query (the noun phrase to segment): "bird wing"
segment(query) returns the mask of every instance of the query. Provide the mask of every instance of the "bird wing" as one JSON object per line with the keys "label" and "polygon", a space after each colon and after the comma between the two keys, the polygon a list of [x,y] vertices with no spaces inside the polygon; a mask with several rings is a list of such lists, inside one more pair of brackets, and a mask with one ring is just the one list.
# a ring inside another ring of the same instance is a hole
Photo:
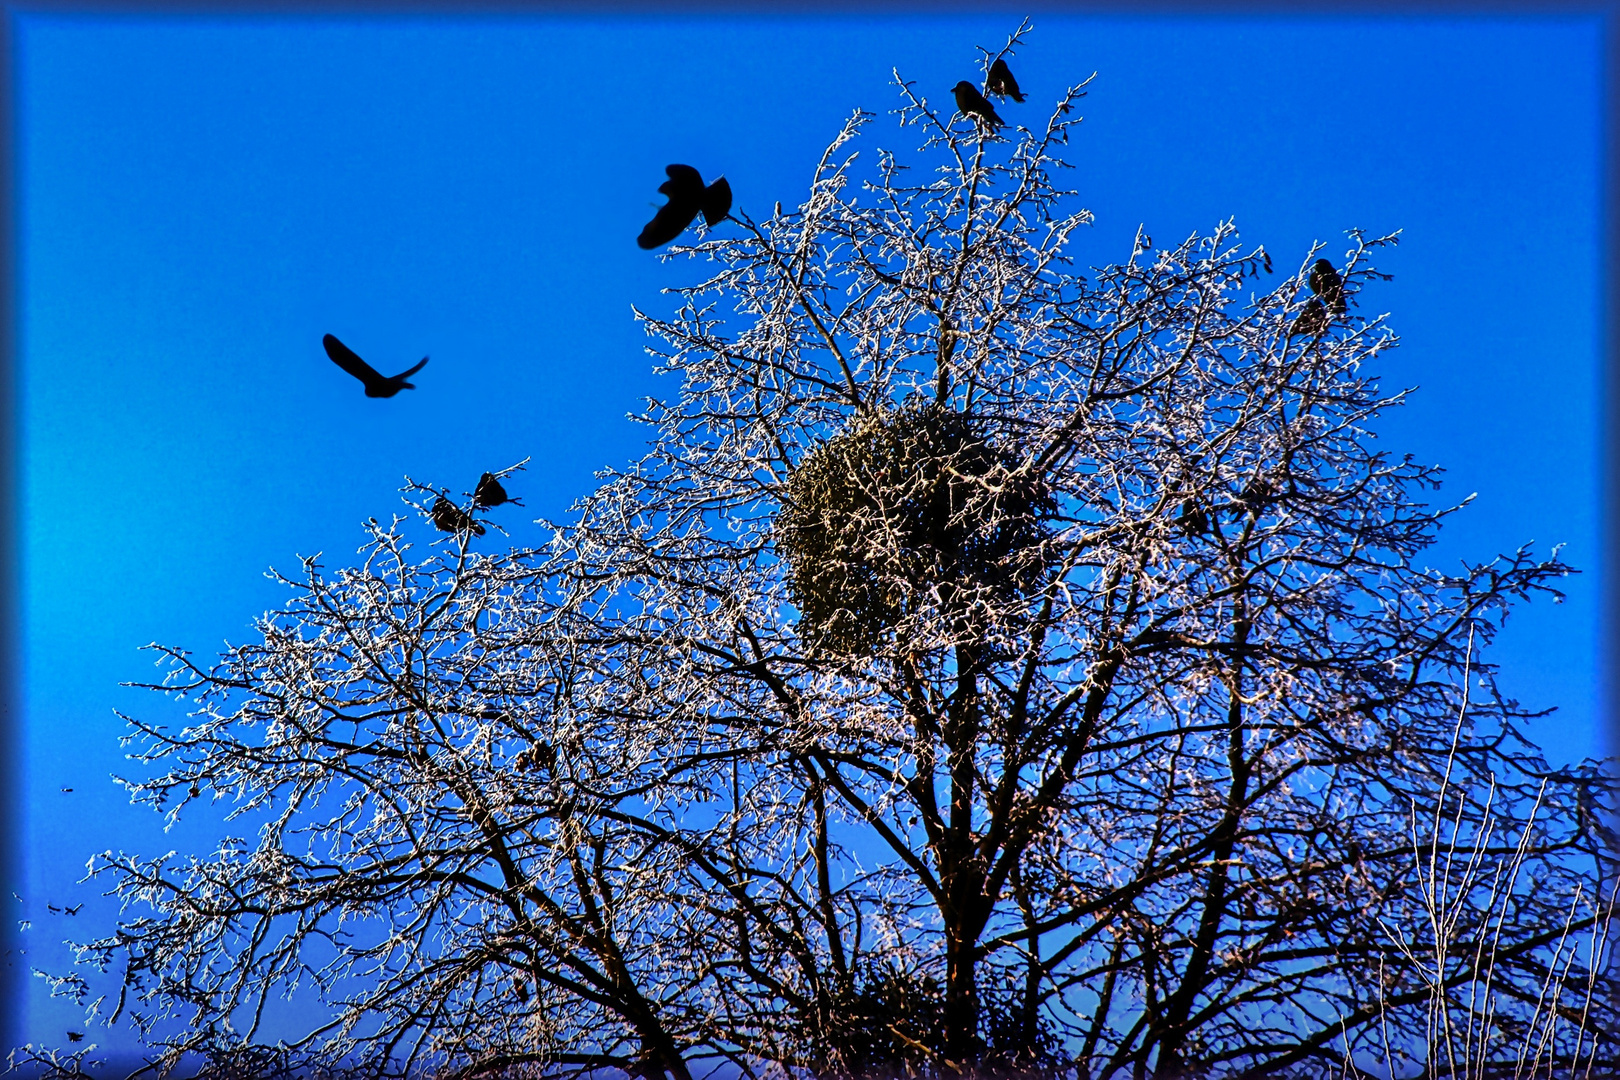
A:
{"label": "bird wing", "polygon": [[673,198],[664,207],[660,208],[654,217],[643,229],[638,237],[637,242],[642,249],[650,250],[668,244],[680,235],[698,213],[697,203]]}
{"label": "bird wing", "polygon": [[732,194],[728,181],[722,177],[707,187],[704,196],[703,213],[706,223],[712,227],[725,219],[732,205]]}
{"label": "bird wing", "polygon": [[407,378],[422,369],[428,361],[429,357],[424,356],[421,361],[409,369],[393,377],[396,380]]}
{"label": "bird wing", "polygon": [[323,344],[330,359],[345,371],[368,385],[383,382],[383,377],[373,368],[334,336],[327,333],[323,338]]}
{"label": "bird wing", "polygon": [[669,179],[657,189],[662,193],[670,195],[672,199],[682,194],[693,198],[703,191],[704,185],[699,172],[693,167],[682,164],[669,164],[665,170]]}

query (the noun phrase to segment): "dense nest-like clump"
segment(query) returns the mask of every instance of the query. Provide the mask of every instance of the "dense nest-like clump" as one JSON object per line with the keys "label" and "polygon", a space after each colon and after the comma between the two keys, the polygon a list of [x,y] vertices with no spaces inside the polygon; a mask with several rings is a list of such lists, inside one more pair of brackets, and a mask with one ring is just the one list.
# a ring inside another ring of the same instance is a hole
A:
{"label": "dense nest-like clump", "polygon": [[1028,590],[1038,580],[1053,501],[1045,484],[1014,454],[991,444],[985,420],[930,403],[858,419],[851,429],[815,447],[789,476],[785,504],[777,519],[777,543],[788,564],[790,593],[801,614],[800,630],[813,649],[846,655],[871,651],[919,599],[936,591],[942,604],[959,618],[985,602],[1010,599]]}

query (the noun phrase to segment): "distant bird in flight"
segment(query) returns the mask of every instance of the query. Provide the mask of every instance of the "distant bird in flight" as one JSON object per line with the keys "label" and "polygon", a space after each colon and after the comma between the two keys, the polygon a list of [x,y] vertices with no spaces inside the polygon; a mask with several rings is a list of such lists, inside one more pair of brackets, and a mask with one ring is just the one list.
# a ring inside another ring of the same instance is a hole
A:
{"label": "distant bird in flight", "polygon": [[1346,303],[1343,280],[1329,260],[1323,258],[1317,260],[1309,276],[1309,284],[1312,292],[1328,305],[1334,315],[1343,315],[1346,311]]}
{"label": "distant bird in flight", "polygon": [[992,64],[986,86],[987,92],[1002,98],[1010,97],[1016,102],[1022,103],[1026,100],[1025,96],[1020,90],[1016,81],[1004,59],[998,57]]}
{"label": "distant bird in flight", "polygon": [[328,355],[343,370],[362,381],[366,397],[385,398],[392,397],[401,389],[415,389],[414,385],[406,380],[429,362],[426,356],[417,364],[405,372],[389,377],[384,377],[334,336],[328,333],[323,338],[323,344]]}
{"label": "distant bird in flight", "polygon": [[509,497],[503,486],[493,474],[484,472],[477,484],[473,496],[473,506],[481,508],[487,508],[509,503],[516,505],[523,505],[519,502]]}
{"label": "distant bird in flight", "polygon": [[724,176],[705,187],[698,171],[689,165],[672,164],[665,167],[668,178],[657,190],[670,198],[643,229],[637,241],[641,248],[649,250],[668,244],[681,234],[701,212],[711,228],[727,217],[732,204],[732,192]]}
{"label": "distant bird in flight", "polygon": [[1319,299],[1312,297],[1305,305],[1296,319],[1290,332],[1291,334],[1313,337],[1318,336],[1328,329],[1330,320],[1325,307]]}
{"label": "distant bird in flight", "polygon": [[995,111],[991,103],[969,81],[961,80],[953,89],[958,111],[973,118],[976,123],[981,121],[989,126],[993,132],[1005,123]]}
{"label": "distant bird in flight", "polygon": [[82,1041],[84,1037],[83,1033],[70,1030],[66,1032],[69,1041],[75,1043]]}
{"label": "distant bird in flight", "polygon": [[431,517],[434,524],[440,531],[455,533],[470,530],[476,535],[482,535],[486,532],[483,526],[472,520],[470,516],[445,497],[440,496],[431,509]]}

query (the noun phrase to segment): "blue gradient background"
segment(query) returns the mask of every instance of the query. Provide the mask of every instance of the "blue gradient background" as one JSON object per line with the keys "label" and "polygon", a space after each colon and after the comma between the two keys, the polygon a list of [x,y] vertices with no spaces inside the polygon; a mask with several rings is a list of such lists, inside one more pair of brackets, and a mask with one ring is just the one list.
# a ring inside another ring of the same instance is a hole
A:
{"label": "blue gradient background", "polygon": [[[329,567],[352,558],[363,518],[399,512],[402,474],[465,491],[482,471],[534,458],[508,485],[528,506],[497,513],[517,543],[539,541],[534,515],[562,516],[599,467],[638,457],[646,435],[623,417],[659,386],[629,305],[666,311],[659,287],[693,274],[635,248],[668,161],[729,177],[739,207],[757,216],[802,199],[815,160],[853,107],[884,113],[897,104],[891,66],[943,105],[956,79],[977,77],[975,45],[999,46],[1017,16],[829,18],[759,16],[301,19],[21,16],[15,22],[17,115],[27,888],[5,914],[28,921],[25,963],[64,971],[64,939],[106,929],[113,907],[76,881],[93,851],[202,850],[217,826],[197,820],[164,835],[156,815],[131,809],[109,774],[127,772],[115,710],[179,724],[184,713],[156,695],[117,684],[159,674],[137,647],[155,639],[210,657],[282,595],[262,572],[319,551]],[[1286,273],[1317,238],[1337,257],[1346,227],[1406,233],[1380,264],[1396,278],[1362,295],[1363,314],[1389,310],[1405,344],[1381,361],[1385,388],[1422,387],[1378,429],[1384,447],[1448,467],[1443,499],[1480,498],[1452,522],[1430,561],[1446,569],[1536,540],[1587,571],[1568,583],[1569,602],[1519,609],[1493,654],[1522,702],[1561,710],[1532,729],[1556,763],[1599,752],[1601,95],[1603,28],[1599,17],[1042,17],[1012,66],[1032,100],[1001,110],[1013,123],[1038,124],[1063,87],[1098,71],[1070,157],[1096,225],[1078,240],[1083,263],[1124,259],[1139,222],[1163,245],[1235,214],[1246,241],[1264,243]],[[323,355],[321,334],[334,332],[387,375],[431,354],[414,390],[375,402]],[[26,1037],[59,1046],[82,1014],[29,985]],[[911,146],[884,115],[861,145]],[[118,1054],[135,1048],[126,1034],[89,1036]],[[76,919],[45,908],[88,901]]]}

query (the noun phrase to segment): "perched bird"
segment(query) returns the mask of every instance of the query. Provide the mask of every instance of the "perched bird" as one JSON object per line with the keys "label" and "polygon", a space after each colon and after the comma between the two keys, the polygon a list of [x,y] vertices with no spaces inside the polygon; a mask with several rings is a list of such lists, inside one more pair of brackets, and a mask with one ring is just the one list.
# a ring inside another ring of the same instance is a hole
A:
{"label": "perched bird", "polygon": [[987,92],[1002,98],[1010,97],[1016,102],[1022,103],[1026,100],[1025,95],[1021,93],[1016,81],[1004,59],[998,57],[991,66],[986,87]]}
{"label": "perched bird", "polygon": [[961,80],[953,89],[958,110],[962,114],[972,117],[976,123],[982,122],[990,127],[993,132],[1005,123],[995,111],[991,103],[969,81]]}
{"label": "perched bird", "polygon": [[1289,334],[1315,337],[1326,331],[1331,323],[1326,309],[1319,299],[1312,297],[1305,305],[1293,324]]}
{"label": "perched bird", "polygon": [[1346,311],[1346,301],[1343,280],[1333,265],[1325,257],[1316,261],[1309,275],[1309,284],[1312,292],[1326,303],[1334,315],[1343,315]]}
{"label": "perched bird", "polygon": [[432,507],[431,514],[434,525],[441,531],[457,533],[470,529],[475,535],[483,535],[485,531],[483,526],[472,520],[470,516],[445,497],[441,496]]}
{"label": "perched bird", "polygon": [[484,472],[477,484],[473,496],[473,506],[481,508],[487,508],[509,503],[516,505],[522,505],[509,497],[503,486],[493,474]]}
{"label": "perched bird", "polygon": [[414,385],[406,380],[429,362],[426,356],[417,364],[405,372],[389,377],[383,376],[331,334],[323,336],[323,344],[328,355],[343,370],[362,381],[367,397],[385,398],[394,396],[400,389],[415,389]]}
{"label": "perched bird", "polygon": [[724,176],[705,187],[698,171],[689,165],[671,164],[666,167],[667,180],[657,189],[668,196],[668,201],[643,229],[637,241],[641,248],[649,250],[668,244],[681,234],[701,211],[709,227],[715,226],[728,215],[732,202],[732,192]]}

